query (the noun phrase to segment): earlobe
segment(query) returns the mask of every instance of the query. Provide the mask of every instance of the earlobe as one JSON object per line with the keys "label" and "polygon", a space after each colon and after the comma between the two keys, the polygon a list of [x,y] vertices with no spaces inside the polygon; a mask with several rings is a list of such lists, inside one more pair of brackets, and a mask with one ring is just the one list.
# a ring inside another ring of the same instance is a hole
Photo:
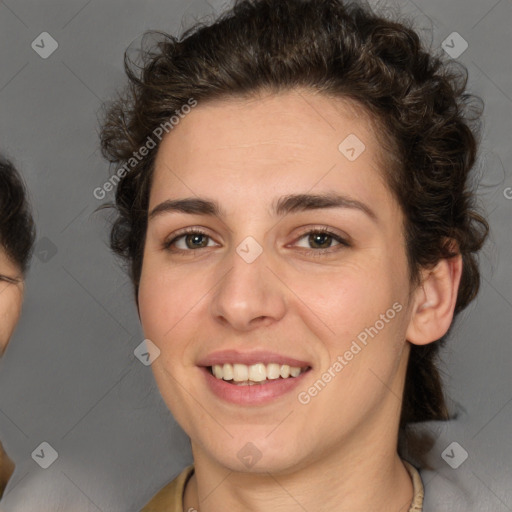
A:
{"label": "earlobe", "polygon": [[440,260],[434,268],[422,270],[422,280],[420,285],[417,289],[414,296],[411,316],[407,330],[406,339],[410,342],[417,345],[424,345],[440,339],[448,330],[452,322],[462,271],[462,256],[458,254],[451,258]]}

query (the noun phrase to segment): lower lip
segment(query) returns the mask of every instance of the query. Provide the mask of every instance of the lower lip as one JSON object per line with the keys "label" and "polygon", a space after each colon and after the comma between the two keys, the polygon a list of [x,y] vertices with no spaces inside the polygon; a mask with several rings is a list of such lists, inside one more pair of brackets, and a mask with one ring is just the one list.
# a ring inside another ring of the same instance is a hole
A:
{"label": "lower lip", "polygon": [[201,369],[205,377],[207,385],[214,394],[221,399],[228,402],[239,405],[263,405],[268,403],[293,391],[301,382],[310,369],[304,372],[297,377],[291,378],[270,380],[266,381],[262,384],[248,385],[239,385],[231,384],[223,380],[218,379],[211,374],[208,368],[202,367]]}

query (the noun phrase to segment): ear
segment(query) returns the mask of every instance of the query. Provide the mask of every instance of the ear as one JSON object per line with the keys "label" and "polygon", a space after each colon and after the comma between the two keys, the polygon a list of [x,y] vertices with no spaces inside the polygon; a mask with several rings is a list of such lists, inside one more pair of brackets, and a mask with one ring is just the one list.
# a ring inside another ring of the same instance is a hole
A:
{"label": "ear", "polygon": [[425,345],[441,338],[448,330],[452,322],[463,267],[461,254],[457,254],[451,258],[440,260],[433,269],[426,269],[422,271],[421,282],[414,294],[411,316],[406,335],[407,340],[416,345]]}

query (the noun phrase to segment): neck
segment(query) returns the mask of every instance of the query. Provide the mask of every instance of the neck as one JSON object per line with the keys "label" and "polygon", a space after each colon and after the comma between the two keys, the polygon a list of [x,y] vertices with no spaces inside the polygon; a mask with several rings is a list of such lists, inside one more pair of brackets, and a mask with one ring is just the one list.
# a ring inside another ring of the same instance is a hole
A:
{"label": "neck", "polygon": [[261,512],[276,510],[283,512],[305,510],[309,512],[359,510],[386,512],[408,512],[413,496],[413,488],[411,479],[396,451],[396,447],[390,450],[377,449],[381,439],[359,444],[350,450],[334,450],[329,454],[324,454],[314,461],[297,469],[281,472],[248,473],[232,471],[219,465],[193,446],[195,465],[195,472],[186,488],[184,500],[184,510],[195,509],[202,512],[210,512],[227,509]]}

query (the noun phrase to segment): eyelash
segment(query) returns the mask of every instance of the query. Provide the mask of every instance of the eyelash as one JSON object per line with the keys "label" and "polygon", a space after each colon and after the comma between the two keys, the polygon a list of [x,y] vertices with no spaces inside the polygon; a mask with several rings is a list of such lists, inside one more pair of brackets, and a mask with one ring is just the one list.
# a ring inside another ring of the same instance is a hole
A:
{"label": "eyelash", "polygon": [[[315,228],[301,234],[297,240],[299,240],[311,234],[324,234],[329,236],[339,243],[338,245],[324,249],[307,249],[300,251],[306,255],[328,254],[337,251],[340,247],[350,247],[349,242],[332,231],[326,228]],[[191,228],[178,232],[171,240],[163,242],[163,249],[171,252],[180,254],[197,252],[200,249],[206,249],[206,247],[195,249],[190,249],[184,250],[175,248],[171,249],[172,244],[183,237],[188,235],[192,235],[196,234],[211,238],[208,234],[200,230]]]}

